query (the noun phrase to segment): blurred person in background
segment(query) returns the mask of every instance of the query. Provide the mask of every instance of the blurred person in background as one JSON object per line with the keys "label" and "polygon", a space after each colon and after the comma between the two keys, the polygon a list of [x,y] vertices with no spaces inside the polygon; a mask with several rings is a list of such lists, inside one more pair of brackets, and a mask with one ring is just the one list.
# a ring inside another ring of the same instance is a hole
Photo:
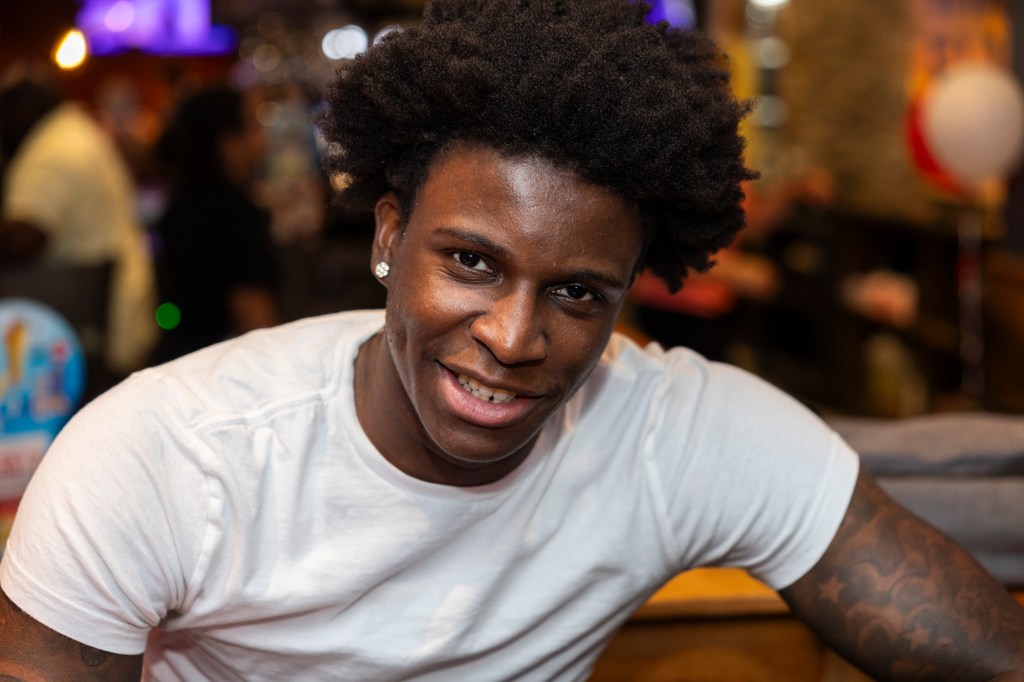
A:
{"label": "blurred person in background", "polygon": [[0,86],[0,172],[2,176],[2,197],[0,201],[0,265],[31,263],[38,259],[75,264],[99,264],[110,260],[114,265],[106,343],[106,364],[114,376],[123,376],[143,366],[156,338],[157,329],[152,317],[155,306],[155,287],[152,264],[144,233],[136,216],[134,188],[129,171],[116,146],[87,111],[75,102],[65,100],[55,80],[43,67],[19,65],[9,72]]}
{"label": "blurred person in background", "polygon": [[158,275],[161,304],[175,306],[180,313],[180,324],[166,324],[152,361],[163,362],[233,336],[261,327],[273,326],[281,320],[276,296],[277,268],[269,231],[269,214],[252,200],[250,188],[261,167],[264,145],[262,133],[243,94],[226,86],[209,86],[186,96],[176,108],[155,151],[167,174],[169,195],[166,210],[156,224]]}

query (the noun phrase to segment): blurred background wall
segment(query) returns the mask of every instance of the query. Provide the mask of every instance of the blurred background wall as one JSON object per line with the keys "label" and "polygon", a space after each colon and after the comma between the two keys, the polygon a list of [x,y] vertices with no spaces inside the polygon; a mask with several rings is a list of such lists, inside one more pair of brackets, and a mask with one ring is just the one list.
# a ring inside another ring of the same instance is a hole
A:
{"label": "blurred background wall", "polygon": [[[727,324],[712,319],[711,352],[756,371],[822,410],[895,416],[953,409],[1024,410],[1024,373],[1013,351],[1024,339],[1024,297],[1019,253],[1024,249],[1024,184],[1016,161],[983,178],[964,179],[937,155],[926,125],[932,95],[958,65],[980,64],[1019,81],[1024,9],[1004,0],[903,0],[881,3],[853,3],[836,0],[658,0],[658,17],[711,32],[730,56],[737,94],[757,98],[758,105],[743,131],[750,137],[749,163],[763,174],[749,192],[761,200],[750,215],[772,226],[733,250],[750,259],[723,291],[738,302]],[[271,215],[270,229],[281,278],[277,294],[283,319],[381,304],[383,293],[372,281],[366,263],[371,217],[342,211],[331,200],[345,179],[322,176],[312,121],[320,92],[337,67],[385,31],[416,23],[422,0],[47,0],[45,12],[27,2],[0,5],[0,72],[32,58],[51,62],[68,30],[95,25],[84,61],[58,74],[66,93],[93,112],[119,144],[137,181],[139,217],[150,230],[166,206],[166,195],[149,153],[180,97],[204,84],[225,83],[248,93],[266,140],[266,156],[253,196]],[[669,336],[641,325],[638,334],[668,343],[695,340],[702,319],[674,312],[668,304]],[[171,13],[155,39],[131,33],[156,5]],[[791,192],[794,179],[825,178],[828,191],[803,189]],[[209,44],[171,45],[168,34],[195,36],[205,30]],[[1013,120],[996,132],[1011,147]],[[94,37],[98,21],[106,38]]]}

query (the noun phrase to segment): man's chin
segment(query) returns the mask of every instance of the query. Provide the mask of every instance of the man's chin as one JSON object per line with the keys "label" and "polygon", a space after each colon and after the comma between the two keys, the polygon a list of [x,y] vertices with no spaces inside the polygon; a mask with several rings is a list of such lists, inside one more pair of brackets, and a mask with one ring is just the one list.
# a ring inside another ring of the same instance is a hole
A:
{"label": "man's chin", "polygon": [[479,469],[502,463],[515,456],[519,450],[508,452],[509,451],[488,452],[475,452],[471,454],[449,451],[445,453],[445,458],[452,464],[461,468],[470,469]]}
{"label": "man's chin", "polygon": [[512,471],[526,458],[536,441],[536,434],[528,438],[510,443],[506,440],[500,443],[489,442],[461,442],[442,449],[441,457],[454,469],[459,471],[483,473],[488,470],[494,471],[500,477]]}

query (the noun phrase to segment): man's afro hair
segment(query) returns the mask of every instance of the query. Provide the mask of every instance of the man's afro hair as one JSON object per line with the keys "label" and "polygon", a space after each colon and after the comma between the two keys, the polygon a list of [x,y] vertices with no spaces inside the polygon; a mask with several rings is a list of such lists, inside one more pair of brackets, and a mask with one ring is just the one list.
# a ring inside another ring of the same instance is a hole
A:
{"label": "man's afro hair", "polygon": [[395,191],[408,212],[436,154],[456,142],[482,143],[511,155],[536,154],[572,170],[591,182],[611,188],[639,206],[648,244],[641,263],[676,291],[690,268],[705,271],[714,252],[730,244],[744,222],[741,183],[756,176],[743,165],[743,142],[736,129],[749,108],[731,95],[721,53],[702,33],[646,23],[647,5],[626,0],[432,0],[418,26],[391,33],[341,70],[328,89],[325,112],[318,122],[328,147],[327,171],[346,174],[349,184],[341,200],[353,206],[370,207],[386,191]]}

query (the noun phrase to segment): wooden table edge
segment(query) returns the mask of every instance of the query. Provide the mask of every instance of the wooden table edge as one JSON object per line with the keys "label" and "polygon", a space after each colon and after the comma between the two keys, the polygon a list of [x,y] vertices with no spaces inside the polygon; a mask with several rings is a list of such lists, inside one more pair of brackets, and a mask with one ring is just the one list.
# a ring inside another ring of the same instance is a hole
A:
{"label": "wooden table edge", "polygon": [[[727,568],[705,568],[683,572],[660,589],[632,615],[633,620],[660,620],[676,618],[717,618],[759,616],[777,616],[789,614],[788,607],[776,591],[755,579],[741,569]],[[1019,586],[1010,590],[1017,602],[1024,606],[1024,587]]]}

